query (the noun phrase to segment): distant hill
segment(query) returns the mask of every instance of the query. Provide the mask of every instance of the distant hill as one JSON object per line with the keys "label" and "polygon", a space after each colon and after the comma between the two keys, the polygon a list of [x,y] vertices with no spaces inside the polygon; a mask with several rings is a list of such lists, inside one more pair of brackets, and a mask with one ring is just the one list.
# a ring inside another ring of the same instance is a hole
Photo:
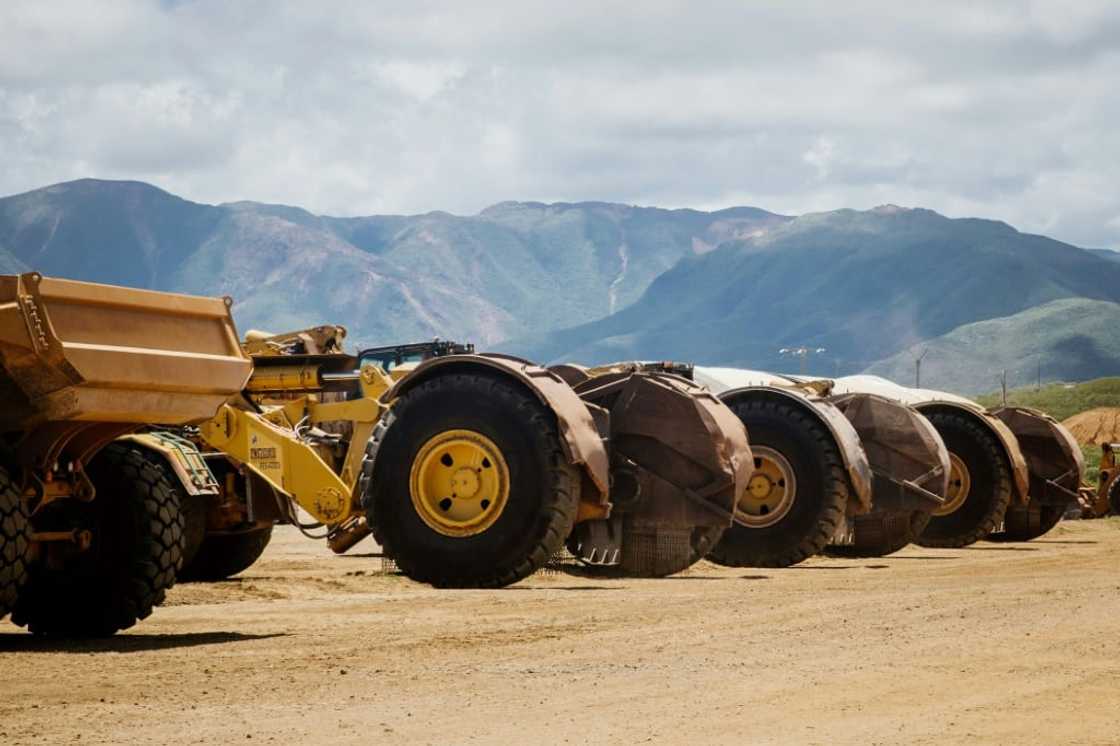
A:
{"label": "distant hill", "polygon": [[53,275],[182,292],[231,295],[239,327],[281,330],[327,322],[347,324],[354,344],[383,344],[435,337],[454,338],[544,361],[568,359],[592,363],[625,358],[667,358],[795,371],[799,361],[778,354],[781,347],[825,348],[806,360],[808,372],[828,375],[872,369],[905,383],[913,380],[908,348],[920,342],[932,347],[924,365],[925,383],[970,392],[993,386],[993,370],[1030,368],[1040,354],[1047,377],[1082,378],[1120,371],[1120,327],[1114,321],[1120,299],[1120,254],[1082,249],[985,219],[950,219],[929,210],[885,206],[866,211],[842,210],[791,217],[747,206],[718,211],[674,210],[597,202],[570,203],[502,202],[470,217],[442,213],[341,218],[314,214],[296,206],[241,202],[213,205],[190,202],[146,183],[83,179],[0,199],[0,273],[36,269]]}
{"label": "distant hill", "polygon": [[1116,262],[1120,262],[1120,251],[1116,251],[1108,249],[1086,249],[1091,253],[1101,258]]}
{"label": "distant hill", "polygon": [[[644,295],[631,306],[606,318],[538,337],[515,340],[506,347],[533,359],[597,362],[622,358],[674,358],[769,369],[796,369],[798,363],[780,355],[778,349],[804,345],[827,350],[808,359],[810,373],[829,374],[862,370],[922,340],[940,337],[967,323],[1010,316],[1062,298],[1084,298],[1114,303],[1120,301],[1120,264],[1046,237],[1021,233],[1003,223],[979,219],[951,219],[928,210],[887,206],[867,211],[842,210],[801,216],[750,236],[729,240],[711,252],[685,258],[654,281]],[[1098,361],[1112,366],[1115,357]]]}
{"label": "distant hill", "polygon": [[931,339],[869,367],[867,372],[908,383],[912,382],[914,374],[914,356],[925,350],[922,366],[922,386],[966,393],[986,392],[998,385],[1000,371],[1007,369],[1009,385],[1016,386],[1036,379],[1039,363],[1045,379],[1073,381],[1088,379],[1105,372],[1120,372],[1120,304],[1076,298],[1050,302],[1010,316],[963,325],[944,335]]}
{"label": "distant hill", "polygon": [[18,271],[31,267],[52,275],[184,292],[232,295],[239,325],[281,329],[330,321],[348,324],[354,341],[386,343],[434,337],[471,339],[481,345],[589,321],[625,306],[640,296],[652,281],[684,256],[700,254],[725,241],[754,234],[790,219],[754,208],[735,208],[712,213],[596,203],[560,204],[504,202],[469,218],[435,212],[424,215],[341,218],[318,216],[296,207],[243,202],[214,206],[187,201],[147,184],[83,179],[0,199],[0,271]]}

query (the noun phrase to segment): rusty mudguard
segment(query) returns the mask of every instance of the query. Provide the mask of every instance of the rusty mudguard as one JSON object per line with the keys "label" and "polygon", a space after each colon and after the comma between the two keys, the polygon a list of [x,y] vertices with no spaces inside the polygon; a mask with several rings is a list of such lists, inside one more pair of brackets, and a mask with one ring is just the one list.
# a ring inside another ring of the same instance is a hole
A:
{"label": "rusty mudguard", "polygon": [[[641,510],[635,512],[635,521],[686,526],[730,526],[737,489],[744,488],[753,468],[745,428],[729,409],[705,388],[676,375],[635,370],[594,377],[574,389],[583,400],[609,411],[612,475],[616,484],[626,482],[633,500],[641,499]],[[615,493],[616,503],[623,496]]]}
{"label": "rusty mudguard", "polygon": [[895,400],[872,394],[849,393],[831,397],[829,401],[841,411],[858,433],[867,456],[874,476],[874,498],[872,512],[904,510],[932,510],[941,505],[948,486],[949,472],[949,456],[943,440],[930,422],[914,409]]}
{"label": "rusty mudguard", "polygon": [[577,382],[575,390],[588,405],[608,414],[613,502],[616,513],[608,520],[588,521],[577,526],[567,546],[585,564],[619,566],[626,575],[662,576],[683,570],[704,556],[733,522],[735,499],[745,488],[753,470],[753,461],[742,422],[716,397],[706,389],[679,375],[680,369],[669,364],[628,363],[593,369],[568,379]]}
{"label": "rusty mudguard", "polygon": [[1078,499],[1078,491],[1084,471],[1084,457],[1080,447],[1070,432],[1052,417],[1037,410],[1023,407],[1002,407],[990,411],[990,416],[997,419],[1012,432],[1026,461],[1029,474],[1029,495],[1033,500],[1045,505],[1065,505]]}
{"label": "rusty mudguard", "polygon": [[1015,435],[1007,425],[978,404],[966,398],[942,391],[906,387],[876,376],[856,375],[835,379],[835,394],[850,393],[876,394],[908,405],[925,415],[930,415],[942,410],[964,416],[990,433],[999,442],[1005,461],[1011,472],[1016,499],[1025,505],[1029,499],[1030,474],[1026,460]]}

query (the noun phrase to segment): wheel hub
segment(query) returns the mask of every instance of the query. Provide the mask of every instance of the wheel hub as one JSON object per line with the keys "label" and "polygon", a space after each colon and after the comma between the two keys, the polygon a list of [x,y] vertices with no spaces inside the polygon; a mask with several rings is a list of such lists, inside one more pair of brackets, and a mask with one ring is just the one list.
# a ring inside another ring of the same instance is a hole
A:
{"label": "wheel hub", "polygon": [[761,474],[754,474],[751,479],[748,488],[751,496],[756,500],[764,500],[775,490],[775,484],[767,475]]}
{"label": "wheel hub", "polygon": [[756,469],[736,506],[735,513],[735,522],[751,527],[767,527],[781,520],[793,506],[796,496],[796,476],[790,463],[782,453],[765,446],[751,446]]}
{"label": "wheel hub", "polygon": [[432,529],[446,536],[465,537],[479,534],[490,528],[502,513],[508,501],[510,479],[508,466],[502,453],[495,443],[481,434],[471,430],[450,430],[435,435],[422,445],[414,458],[410,473],[410,492],[413,505],[421,519]]}
{"label": "wheel hub", "polygon": [[451,479],[451,486],[454,494],[461,499],[466,499],[473,498],[478,492],[481,485],[481,481],[477,472],[471,469],[463,468],[456,471],[454,475]]}
{"label": "wheel hub", "polygon": [[950,472],[948,489],[945,502],[931,513],[934,517],[940,517],[948,515],[959,509],[964,503],[968,497],[971,485],[970,473],[964,462],[955,453],[949,452]]}

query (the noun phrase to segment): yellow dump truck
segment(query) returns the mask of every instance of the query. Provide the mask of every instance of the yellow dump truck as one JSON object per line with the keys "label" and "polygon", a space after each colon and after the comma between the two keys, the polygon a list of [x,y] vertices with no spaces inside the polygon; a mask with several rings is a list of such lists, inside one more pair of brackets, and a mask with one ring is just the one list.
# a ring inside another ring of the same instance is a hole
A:
{"label": "yellow dump truck", "polygon": [[147,616],[173,582],[181,556],[183,524],[178,495],[207,486],[180,482],[166,453],[123,438],[149,424],[177,426],[208,420],[249,378],[252,364],[240,349],[226,300],[167,294],[54,279],[31,273],[20,276],[0,276],[0,517],[0,615],[11,611],[14,621],[41,634],[108,635]]}

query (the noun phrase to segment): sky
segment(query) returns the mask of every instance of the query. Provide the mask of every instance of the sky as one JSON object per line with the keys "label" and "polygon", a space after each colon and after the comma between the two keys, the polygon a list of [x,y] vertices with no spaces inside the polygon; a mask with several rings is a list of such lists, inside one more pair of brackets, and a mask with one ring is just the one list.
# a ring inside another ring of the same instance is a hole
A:
{"label": "sky", "polygon": [[534,2],[187,2],[6,0],[0,10],[0,194],[12,194],[79,177],[145,180],[191,200],[212,203],[245,199],[291,204],[330,215],[477,211],[500,200],[603,201],[707,209],[746,204],[788,214],[890,203],[931,208],[952,216],[990,217],[1086,247],[1120,248],[1120,3],[1112,1],[1020,2]]}

